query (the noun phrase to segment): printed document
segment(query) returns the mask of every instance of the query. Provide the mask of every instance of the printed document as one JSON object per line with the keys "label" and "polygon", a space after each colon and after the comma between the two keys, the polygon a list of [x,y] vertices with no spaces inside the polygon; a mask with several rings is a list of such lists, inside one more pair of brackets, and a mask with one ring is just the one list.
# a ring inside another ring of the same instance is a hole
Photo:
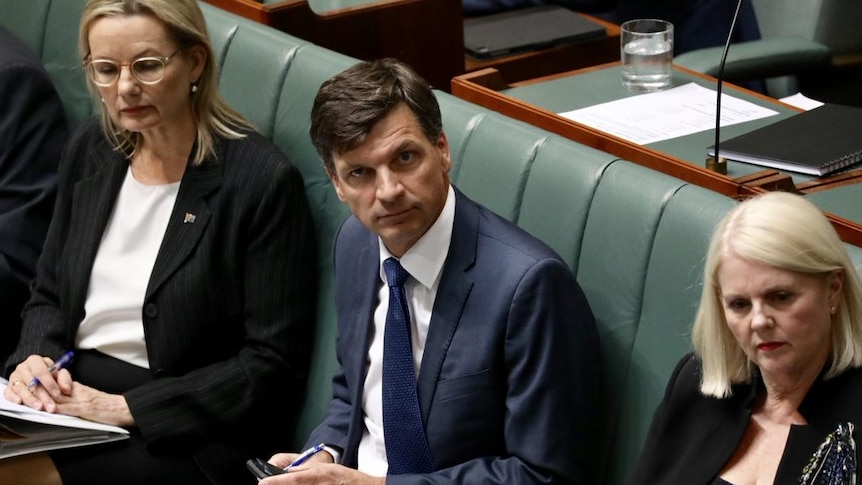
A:
{"label": "printed document", "polygon": [[[559,114],[564,117],[626,140],[642,145],[674,138],[715,128],[716,110],[716,91],[694,83],[690,83],[672,89],[629,97]],[[778,114],[778,112],[738,98],[722,93],[721,104],[721,127],[759,119]]]}

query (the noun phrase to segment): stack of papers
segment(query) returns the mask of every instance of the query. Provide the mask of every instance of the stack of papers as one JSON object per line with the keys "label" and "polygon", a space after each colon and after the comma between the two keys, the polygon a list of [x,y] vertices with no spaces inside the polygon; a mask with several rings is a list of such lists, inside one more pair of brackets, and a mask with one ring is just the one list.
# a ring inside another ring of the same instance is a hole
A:
{"label": "stack of papers", "polygon": [[0,379],[0,459],[31,453],[66,448],[105,443],[129,438],[129,431],[119,427],[97,423],[71,416],[44,412],[10,402],[2,396],[8,383],[5,379]]}
{"label": "stack of papers", "polygon": [[[689,83],[672,89],[629,97],[559,114],[564,117],[618,137],[643,145],[716,128],[716,91],[693,83]],[[720,126],[727,126],[777,115],[779,112],[722,93],[721,102],[721,117]]]}

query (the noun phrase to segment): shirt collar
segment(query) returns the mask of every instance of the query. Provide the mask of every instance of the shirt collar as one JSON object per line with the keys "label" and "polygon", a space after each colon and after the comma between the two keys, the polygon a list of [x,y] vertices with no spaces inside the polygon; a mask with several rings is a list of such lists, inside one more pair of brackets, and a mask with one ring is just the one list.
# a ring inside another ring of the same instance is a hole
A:
{"label": "shirt collar", "polygon": [[[450,184],[448,189],[447,198],[443,208],[437,219],[421,238],[414,243],[399,260],[402,266],[411,276],[428,289],[432,289],[439,278],[449,250],[454,223],[455,203],[455,195],[454,190]],[[380,258],[380,277],[382,281],[386,282],[385,274],[381,263],[392,256],[381,240],[379,240]]]}

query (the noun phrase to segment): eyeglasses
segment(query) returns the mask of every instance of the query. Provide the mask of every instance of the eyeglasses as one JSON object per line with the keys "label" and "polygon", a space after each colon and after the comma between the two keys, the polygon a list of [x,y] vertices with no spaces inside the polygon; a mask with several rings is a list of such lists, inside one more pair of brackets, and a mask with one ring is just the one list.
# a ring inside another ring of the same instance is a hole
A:
{"label": "eyeglasses", "polygon": [[179,49],[170,55],[165,57],[155,56],[143,57],[136,59],[129,63],[119,63],[113,60],[101,59],[96,60],[85,59],[83,63],[91,80],[97,85],[103,87],[111,86],[119,79],[122,67],[128,66],[133,77],[142,84],[152,85],[161,81],[164,77],[166,64],[182,49]]}

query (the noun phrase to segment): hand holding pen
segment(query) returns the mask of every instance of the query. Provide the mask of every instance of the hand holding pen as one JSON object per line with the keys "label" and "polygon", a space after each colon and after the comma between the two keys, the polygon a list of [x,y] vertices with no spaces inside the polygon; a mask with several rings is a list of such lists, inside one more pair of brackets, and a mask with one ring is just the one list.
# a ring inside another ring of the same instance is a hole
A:
{"label": "hand holding pen", "polygon": [[[314,455],[324,450],[325,444],[321,443],[304,451],[283,468],[270,463],[261,458],[257,458],[251,459],[246,462],[246,466],[252,474],[260,480],[276,475],[281,475],[286,473],[293,468],[301,465],[306,462]],[[276,458],[277,455],[272,458]]]}
{"label": "hand holding pen", "polygon": [[308,449],[303,452],[295,459],[288,465],[283,469],[288,472],[290,469],[301,465],[304,463],[314,455],[318,453],[324,449],[325,445],[323,442]]}
{"label": "hand holding pen", "polygon": [[[68,351],[56,361],[47,368],[48,373],[53,374],[63,368],[67,367],[72,361],[74,357],[74,351]],[[37,377],[33,377],[27,387],[31,391],[41,383]]]}

